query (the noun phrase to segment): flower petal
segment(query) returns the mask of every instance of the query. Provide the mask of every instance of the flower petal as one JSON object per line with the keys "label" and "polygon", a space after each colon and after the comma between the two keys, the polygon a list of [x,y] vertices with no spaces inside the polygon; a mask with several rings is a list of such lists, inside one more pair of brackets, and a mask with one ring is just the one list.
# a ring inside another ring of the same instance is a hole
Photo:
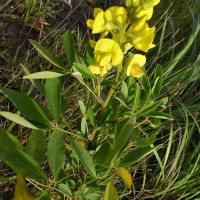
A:
{"label": "flower petal", "polygon": [[138,12],[136,16],[139,18],[145,15],[147,15],[147,19],[145,20],[148,20],[152,17],[153,13],[153,7],[150,8],[146,10],[143,10],[143,9]]}
{"label": "flower petal", "polygon": [[160,1],[161,0],[154,0],[154,6],[158,4]]}
{"label": "flower petal", "polygon": [[100,76],[104,76],[107,72],[107,67],[105,66],[103,67],[101,67],[101,71]]}
{"label": "flower petal", "polygon": [[94,21],[95,20],[89,19],[87,21],[87,26],[92,29],[93,29]]}
{"label": "flower petal", "polygon": [[144,75],[144,72],[138,67],[132,67],[131,70],[131,76],[138,78],[139,78]]}
{"label": "flower petal", "polygon": [[95,52],[98,51],[108,53],[106,52],[111,52],[113,47],[116,42],[114,40],[108,39],[101,39],[97,41],[95,48]]}
{"label": "flower petal", "polygon": [[150,35],[147,35],[149,36],[143,38],[142,41],[135,46],[136,49],[146,52],[150,49],[156,46],[151,43],[153,42],[155,35],[155,33],[154,33]]}
{"label": "flower petal", "polygon": [[126,53],[134,46],[130,43],[128,43],[124,45],[123,52],[124,54],[128,54]]}
{"label": "flower petal", "polygon": [[134,31],[136,31],[140,30],[143,26],[147,18],[147,15],[142,16],[141,18],[139,18],[133,22],[131,26]]}
{"label": "flower petal", "polygon": [[107,21],[110,21],[116,24],[116,25],[120,25],[124,24],[127,18],[127,12],[125,8],[124,7],[114,6],[110,8],[108,8],[105,12],[105,16]]}
{"label": "flower petal", "polygon": [[105,29],[104,24],[105,26],[104,13],[103,12],[99,12],[96,17],[94,21],[93,28],[92,34],[93,32],[93,34],[98,33],[100,33],[104,31]]}
{"label": "flower petal", "polygon": [[127,67],[127,71],[126,72],[127,76],[130,76],[131,75],[135,77],[139,77],[143,75],[143,71],[139,68],[142,67],[145,65],[146,61],[146,57],[144,55],[138,54],[134,54],[134,55],[126,60],[126,64],[125,66]]}
{"label": "flower petal", "polygon": [[124,55],[118,43],[115,42],[114,46],[113,44],[112,55],[112,63],[115,67],[116,66],[122,63]]}
{"label": "flower petal", "polygon": [[103,14],[104,11],[100,8],[95,8],[93,12],[94,19],[95,18],[96,18],[98,14],[102,12]]}
{"label": "flower petal", "polygon": [[102,58],[100,62],[100,66],[104,66],[109,64],[111,60],[112,56],[111,58],[111,53],[106,53],[106,55],[105,53],[103,57],[102,55]]}
{"label": "flower petal", "polygon": [[146,57],[144,55],[138,54],[134,54],[133,59],[132,57],[131,65],[138,65],[136,66],[141,67],[145,65],[146,61]]}
{"label": "flower petal", "polygon": [[142,4],[142,8],[146,10],[147,10],[153,7],[154,5],[154,0],[144,0]]}
{"label": "flower petal", "polygon": [[101,67],[97,65],[89,65],[89,67],[88,67],[93,74],[100,74],[101,72]]}

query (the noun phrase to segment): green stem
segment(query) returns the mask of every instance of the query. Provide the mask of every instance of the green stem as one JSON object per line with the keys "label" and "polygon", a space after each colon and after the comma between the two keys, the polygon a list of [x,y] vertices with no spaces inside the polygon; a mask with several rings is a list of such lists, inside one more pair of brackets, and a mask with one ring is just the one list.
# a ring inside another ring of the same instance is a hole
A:
{"label": "green stem", "polygon": [[[105,109],[109,102],[112,96],[115,91],[116,88],[118,84],[117,85],[121,72],[121,65],[118,65],[117,68],[117,73],[113,84],[110,89],[106,99],[103,103],[102,106],[101,114],[104,109]],[[88,146],[90,146],[95,137],[97,130],[98,125],[95,127],[94,127],[91,133],[88,138]]]}
{"label": "green stem", "polygon": [[88,143],[88,147],[94,139],[95,135],[96,135],[97,129],[98,128],[94,127],[90,135],[89,134]]}
{"label": "green stem", "polygon": [[57,127],[55,128],[54,129],[64,133],[66,133],[73,136],[78,137],[86,141],[88,139],[85,139],[85,138],[81,136],[68,131],[62,129],[62,128]]}
{"label": "green stem", "polygon": [[111,87],[106,99],[103,104],[102,107],[102,109],[106,109],[105,108],[109,102],[113,94],[114,93],[117,86],[118,81],[121,73],[121,65],[117,66],[117,72],[113,85]]}

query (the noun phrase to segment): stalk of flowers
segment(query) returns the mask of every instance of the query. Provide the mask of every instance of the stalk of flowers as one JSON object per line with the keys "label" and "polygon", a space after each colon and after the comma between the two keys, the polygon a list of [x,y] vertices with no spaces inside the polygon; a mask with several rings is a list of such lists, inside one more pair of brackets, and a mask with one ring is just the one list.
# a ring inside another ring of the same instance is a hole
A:
{"label": "stalk of flowers", "polygon": [[141,77],[144,73],[142,69],[146,62],[146,57],[141,54],[136,54],[128,58],[127,59],[126,53],[133,48],[145,52],[154,47],[153,41],[155,36],[155,27],[150,28],[147,22],[152,16],[153,12],[153,7],[159,3],[159,0],[125,0],[126,8],[119,6],[114,6],[109,8],[105,11],[99,8],[95,8],[93,13],[94,19],[89,19],[87,22],[87,26],[92,29],[92,34],[100,34],[99,41],[90,41],[91,45],[94,49],[94,53],[95,63],[89,66],[92,73],[97,74],[101,76],[105,76],[109,70],[110,70],[114,67],[121,68],[123,63],[125,63],[126,71],[127,76],[132,76],[137,78]]}
{"label": "stalk of flowers", "polygon": [[[89,19],[87,22],[87,26],[91,29],[93,34],[99,34],[99,38],[97,41],[91,40],[90,41],[91,46],[94,48],[94,58],[95,62],[89,66],[90,71],[94,74],[100,75],[102,78],[106,75],[109,70],[115,68],[117,72],[115,77],[114,82],[107,95],[106,100],[102,104],[102,110],[106,107],[116,88],[118,84],[118,81],[123,72],[122,67],[125,67],[126,75],[134,77],[139,78],[144,75],[144,71],[142,69],[146,63],[146,59],[145,55],[141,54],[128,54],[128,51],[134,48],[141,51],[146,52],[150,49],[154,47],[153,41],[155,36],[155,27],[149,27],[147,21],[151,18],[153,11],[153,6],[159,3],[159,0],[125,0],[126,8],[121,6],[115,6],[111,7],[104,11],[99,8],[94,8],[93,15],[94,19]],[[88,138],[88,144],[92,144],[91,143],[95,137],[97,130],[95,126]]]}

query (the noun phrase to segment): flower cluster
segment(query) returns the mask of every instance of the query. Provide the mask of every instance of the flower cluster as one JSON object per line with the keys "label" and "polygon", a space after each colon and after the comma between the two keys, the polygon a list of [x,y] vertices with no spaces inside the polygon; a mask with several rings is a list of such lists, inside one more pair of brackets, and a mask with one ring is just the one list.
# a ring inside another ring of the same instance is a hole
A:
{"label": "flower cluster", "polygon": [[[92,33],[100,35],[98,42],[91,40],[90,43],[94,49],[94,53],[95,63],[89,66],[90,71],[95,74],[99,74],[103,76],[113,67],[121,67],[125,56],[130,49],[134,48],[141,51],[146,52],[150,49],[154,47],[153,41],[155,36],[155,27],[149,27],[147,21],[152,17],[153,11],[153,7],[158,4],[160,0],[125,0],[126,8],[118,6],[114,6],[109,8],[105,11],[99,8],[95,8],[93,14],[94,19],[89,19],[87,22],[87,26],[92,29]],[[137,78],[141,77],[144,73],[141,68],[145,65],[146,61],[146,57],[141,54],[134,54],[125,61],[126,72],[127,76],[132,76]]]}

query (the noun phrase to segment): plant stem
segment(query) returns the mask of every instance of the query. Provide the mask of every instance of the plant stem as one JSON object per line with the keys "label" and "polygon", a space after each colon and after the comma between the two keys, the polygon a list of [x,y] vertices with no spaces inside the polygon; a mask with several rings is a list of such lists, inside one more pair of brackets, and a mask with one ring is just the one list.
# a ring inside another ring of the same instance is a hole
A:
{"label": "plant stem", "polygon": [[102,109],[106,109],[105,108],[109,102],[113,94],[114,93],[117,86],[118,81],[121,73],[121,65],[117,66],[117,72],[113,85],[111,87],[106,99],[103,104],[102,107]]}
{"label": "plant stem", "polygon": [[92,141],[93,141],[97,131],[97,129],[98,128],[94,127],[91,133],[88,138],[88,145],[89,147]]}
{"label": "plant stem", "polygon": [[[117,86],[118,81],[121,73],[121,65],[118,65],[117,68],[117,72],[114,82],[111,87],[108,93],[106,100],[103,102],[101,112],[101,114],[104,109],[105,109],[109,102],[113,94],[114,93]],[[97,130],[98,125],[95,127],[94,127],[91,133],[88,137],[88,147],[90,146],[95,137]]]}

